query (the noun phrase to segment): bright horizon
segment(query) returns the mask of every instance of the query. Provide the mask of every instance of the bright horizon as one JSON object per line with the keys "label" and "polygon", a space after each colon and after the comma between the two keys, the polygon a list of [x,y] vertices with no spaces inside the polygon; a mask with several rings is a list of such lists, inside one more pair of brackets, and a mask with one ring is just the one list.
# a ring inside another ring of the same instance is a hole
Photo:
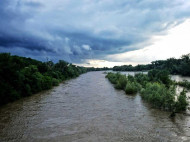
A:
{"label": "bright horizon", "polygon": [[[140,64],[148,64],[152,62],[152,61],[161,60],[165,60],[170,58],[174,58],[178,59],[179,58],[183,55],[188,54],[190,53],[190,40],[187,38],[190,37],[190,20],[188,19],[182,23],[168,30],[167,34],[166,35],[154,36],[149,41],[153,43],[152,44],[144,47],[144,48],[138,50],[132,51],[127,52],[119,54],[115,54],[107,56],[107,60],[88,60],[87,62],[91,64],[82,64],[82,66],[89,67],[93,66],[94,67],[109,67],[125,65],[130,65],[130,64],[134,66]],[[117,62],[112,62],[108,61],[110,59],[114,60]],[[129,62],[122,62],[125,61],[129,61],[127,60],[132,60]],[[79,65],[81,64],[76,64]]]}

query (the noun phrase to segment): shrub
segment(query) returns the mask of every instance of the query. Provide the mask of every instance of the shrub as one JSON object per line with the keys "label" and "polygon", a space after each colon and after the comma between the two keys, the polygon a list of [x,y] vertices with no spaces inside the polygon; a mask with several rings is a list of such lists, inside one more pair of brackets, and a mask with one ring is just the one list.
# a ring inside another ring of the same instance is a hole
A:
{"label": "shrub", "polygon": [[127,94],[133,94],[137,93],[138,89],[138,88],[135,82],[128,82],[125,88],[126,95]]}
{"label": "shrub", "polygon": [[59,80],[58,80],[54,78],[52,80],[52,85],[54,86],[58,86],[59,84]]}
{"label": "shrub", "polygon": [[153,69],[155,70],[150,70],[148,73],[149,82],[150,81],[155,82],[159,82],[165,84],[169,89],[169,87],[171,84],[171,80],[169,74],[169,72],[165,70],[159,70]]}
{"label": "shrub", "polygon": [[113,73],[109,72],[106,76],[107,79],[108,77],[108,79],[111,83],[116,84],[118,79],[120,75],[119,73]]}
{"label": "shrub", "polygon": [[139,83],[142,87],[145,87],[147,82],[149,81],[148,75],[141,73],[137,73],[139,74],[135,74],[134,78],[135,76],[135,81]]}
{"label": "shrub", "polygon": [[157,77],[156,79],[156,75],[158,72],[159,71],[154,69],[149,71],[148,72],[148,77],[150,81],[156,81]]}
{"label": "shrub", "polygon": [[128,81],[133,82],[135,81],[135,79],[132,75],[128,75],[128,77],[127,75]]}
{"label": "shrub", "polygon": [[169,77],[169,72],[165,70],[161,70],[157,72],[159,73],[156,74],[157,81],[158,79],[160,81],[168,87],[170,86],[171,82],[170,75]]}
{"label": "shrub", "polygon": [[46,90],[52,88],[52,78],[48,76],[44,76],[43,78],[42,85],[43,90]]}
{"label": "shrub", "polygon": [[178,97],[176,104],[176,110],[177,112],[181,111],[185,111],[188,105],[186,94],[185,90],[183,90]]}
{"label": "shrub", "polygon": [[145,88],[141,90],[141,94],[142,98],[150,103],[155,107],[160,108],[166,110],[172,110],[174,109],[175,101],[175,97],[174,99],[175,93],[174,87],[169,89],[166,88],[165,85],[158,83],[148,83]]}
{"label": "shrub", "polygon": [[115,88],[118,89],[124,89],[127,83],[127,79],[125,75],[120,75],[119,79],[117,81]]}

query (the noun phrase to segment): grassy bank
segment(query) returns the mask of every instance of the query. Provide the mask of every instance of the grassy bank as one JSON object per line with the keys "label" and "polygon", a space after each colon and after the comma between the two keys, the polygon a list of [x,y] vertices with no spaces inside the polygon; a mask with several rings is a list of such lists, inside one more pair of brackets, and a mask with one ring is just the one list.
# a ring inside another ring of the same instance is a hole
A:
{"label": "grassy bank", "polygon": [[85,72],[86,72],[86,68],[76,66],[68,63],[64,61],[59,61],[59,62],[55,64],[51,61],[43,62],[28,58],[16,56],[11,56],[10,54],[6,53],[1,53],[0,56],[0,105],[2,105],[13,101],[23,97],[29,96],[35,93],[52,88],[52,86],[56,86],[61,82],[68,79],[76,77]]}
{"label": "grassy bank", "polygon": [[143,99],[150,103],[154,107],[164,110],[175,112],[185,111],[187,107],[188,104],[186,95],[186,91],[184,89],[178,96],[176,93],[176,85],[170,78],[169,74],[170,73],[165,70],[151,70],[146,74],[138,73],[140,74],[135,74],[135,76],[128,75],[128,76],[120,74],[121,73],[108,73],[106,76],[111,83],[113,83],[116,89],[120,89],[124,90],[127,94],[136,94],[138,91],[141,95],[142,99]]}

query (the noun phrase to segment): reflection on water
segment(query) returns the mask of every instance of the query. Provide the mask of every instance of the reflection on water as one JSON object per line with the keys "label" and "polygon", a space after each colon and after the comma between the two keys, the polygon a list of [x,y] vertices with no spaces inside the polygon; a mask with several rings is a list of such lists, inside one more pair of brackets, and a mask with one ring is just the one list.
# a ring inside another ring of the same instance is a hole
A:
{"label": "reflection on water", "polygon": [[61,141],[68,142],[72,141],[77,142],[89,142],[105,141],[109,142],[132,141],[174,141],[178,142],[183,141],[190,141],[190,117],[179,113],[174,119],[169,118],[170,113],[151,108],[148,104],[142,101],[139,95],[133,96],[129,96],[125,95],[124,91],[119,91],[114,88],[111,83],[107,80],[102,72],[90,72],[85,74],[84,74],[77,78],[69,81],[53,89],[12,103],[0,108],[0,141],[24,141],[28,142],[33,141]]}

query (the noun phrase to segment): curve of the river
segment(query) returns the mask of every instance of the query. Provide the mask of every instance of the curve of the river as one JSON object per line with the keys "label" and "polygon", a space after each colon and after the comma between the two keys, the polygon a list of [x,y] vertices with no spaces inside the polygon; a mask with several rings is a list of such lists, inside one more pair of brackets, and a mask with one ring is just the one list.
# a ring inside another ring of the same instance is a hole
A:
{"label": "curve of the river", "polygon": [[116,90],[110,82],[105,78],[105,74],[102,72],[91,72],[84,74],[77,78],[66,82],[51,90],[40,93],[27,98],[22,99],[13,103],[8,104],[0,108],[0,141],[3,142],[33,142],[31,141],[40,142],[46,141],[53,142],[108,142],[143,141],[147,142],[152,141],[174,141],[178,142],[185,141],[190,141],[190,116],[182,114],[178,114],[173,119],[169,117],[170,113],[151,108],[148,104],[142,101],[140,95],[130,96],[126,95],[123,91]]}

